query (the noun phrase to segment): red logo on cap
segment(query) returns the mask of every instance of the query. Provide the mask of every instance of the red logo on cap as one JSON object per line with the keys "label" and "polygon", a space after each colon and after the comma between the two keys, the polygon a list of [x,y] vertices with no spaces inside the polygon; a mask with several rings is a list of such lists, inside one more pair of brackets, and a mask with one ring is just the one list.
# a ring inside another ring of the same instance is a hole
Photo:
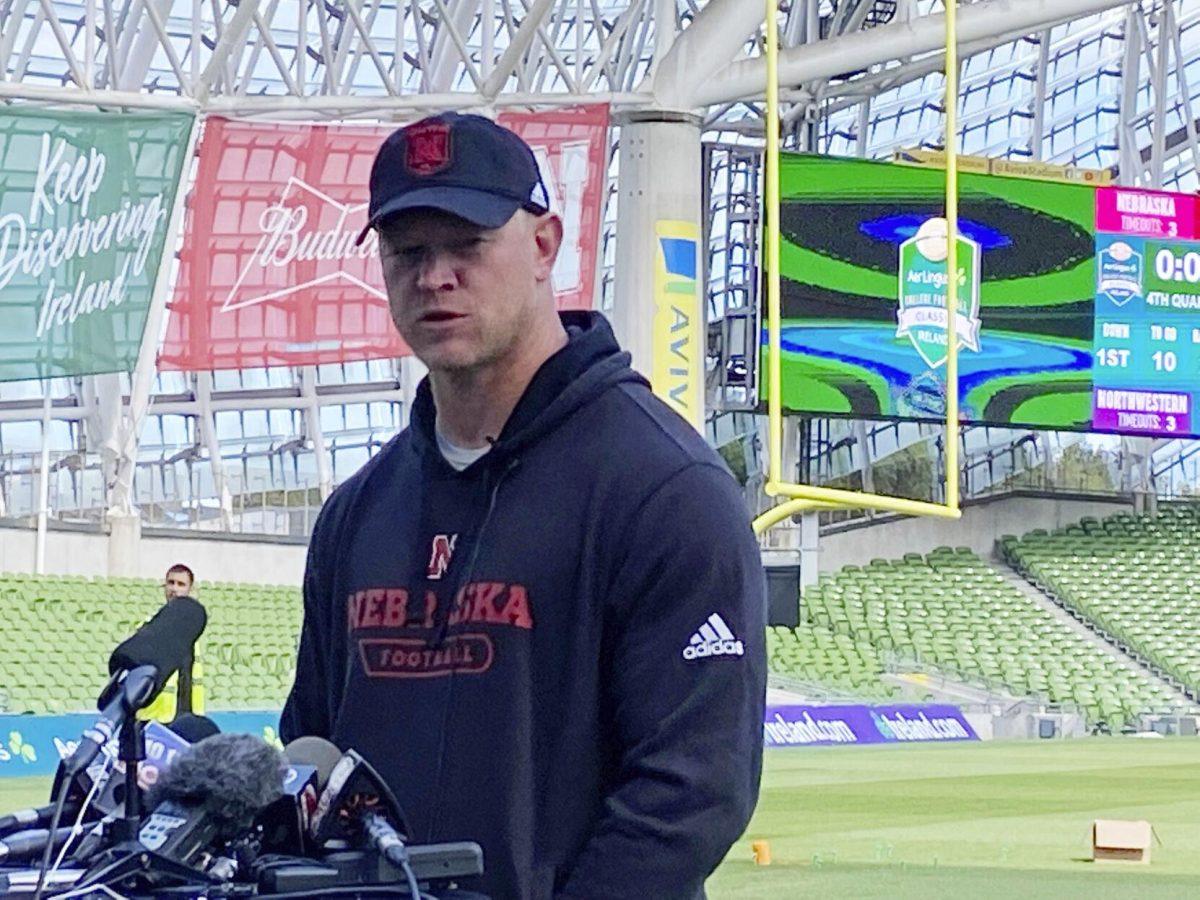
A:
{"label": "red logo on cap", "polygon": [[406,167],[414,174],[424,176],[432,175],[446,168],[450,163],[450,126],[442,121],[410,126],[406,134]]}

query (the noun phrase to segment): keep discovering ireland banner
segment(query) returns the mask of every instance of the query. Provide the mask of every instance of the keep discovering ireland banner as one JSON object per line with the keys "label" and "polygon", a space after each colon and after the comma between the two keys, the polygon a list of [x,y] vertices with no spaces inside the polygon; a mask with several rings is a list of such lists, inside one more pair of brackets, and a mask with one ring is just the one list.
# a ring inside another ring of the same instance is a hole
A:
{"label": "keep discovering ireland banner", "polygon": [[128,114],[10,108],[0,111],[0,381],[133,370],[136,363],[194,117],[188,113]]}
{"label": "keep discovering ireland banner", "polygon": [[[316,364],[401,356],[408,352],[390,320],[374,233],[358,247],[353,243],[366,221],[369,171],[378,147],[396,127],[243,122],[211,117],[206,121],[200,145],[197,177],[188,206],[179,272],[159,368],[192,370]],[[564,220],[564,242],[553,276],[559,308],[588,308],[592,305],[607,166],[608,107],[598,105],[535,113],[501,114],[497,121],[519,133],[534,150],[555,209]]]}

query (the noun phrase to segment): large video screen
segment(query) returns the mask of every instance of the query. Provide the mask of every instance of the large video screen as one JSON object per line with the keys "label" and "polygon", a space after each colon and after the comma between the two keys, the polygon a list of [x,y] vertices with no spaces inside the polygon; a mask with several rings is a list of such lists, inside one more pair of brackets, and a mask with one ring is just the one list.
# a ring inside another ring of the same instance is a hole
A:
{"label": "large video screen", "polygon": [[[783,405],[789,410],[874,417],[940,418],[945,412],[945,327],[902,328],[900,266],[902,246],[914,239],[925,221],[944,215],[943,171],[864,161],[788,154],[781,161],[781,240]],[[968,326],[978,320],[976,341],[959,323],[959,374],[962,414],[968,420],[1049,428],[1080,428],[1090,426],[1094,292],[1094,189],[1079,185],[965,174],[960,176],[959,229],[980,248],[978,310],[965,310]]]}
{"label": "large video screen", "polygon": [[[978,174],[960,174],[957,334],[961,409],[965,421],[1048,429],[1078,429],[1151,434],[1190,434],[1200,382],[1200,233],[1191,196]],[[871,418],[943,419],[946,345],[944,177],[942,170],[786,153],[781,162],[782,402],[789,411]],[[764,401],[767,389],[764,366],[759,381]]]}

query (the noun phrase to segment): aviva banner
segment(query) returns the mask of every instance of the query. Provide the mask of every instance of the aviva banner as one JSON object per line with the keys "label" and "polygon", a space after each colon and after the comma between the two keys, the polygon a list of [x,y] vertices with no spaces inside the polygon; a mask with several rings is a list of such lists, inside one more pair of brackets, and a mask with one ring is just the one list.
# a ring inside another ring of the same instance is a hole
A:
{"label": "aviva banner", "polygon": [[133,370],[138,355],[151,298],[161,263],[169,221],[194,118],[189,113],[127,114],[8,108],[0,112],[0,381]]}
{"label": "aviva banner", "polygon": [[704,348],[703,310],[699,285],[699,227],[693,222],[660,219],[656,224],[656,257],[654,277],[654,300],[652,386],[656,394],[700,431],[704,425],[704,393],[702,364]]}

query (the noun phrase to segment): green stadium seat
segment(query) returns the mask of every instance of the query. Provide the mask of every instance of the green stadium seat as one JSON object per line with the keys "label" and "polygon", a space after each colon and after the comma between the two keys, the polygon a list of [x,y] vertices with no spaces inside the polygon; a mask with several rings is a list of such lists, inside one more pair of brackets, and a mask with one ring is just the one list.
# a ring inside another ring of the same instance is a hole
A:
{"label": "green stadium seat", "polygon": [[[872,560],[866,567],[848,567],[834,575],[825,575],[806,592],[802,606],[806,622],[795,631],[794,643],[806,649],[799,657],[773,650],[771,664],[775,671],[843,687],[862,688],[879,684],[881,652],[913,667],[1058,704],[1077,705],[1093,723],[1103,719],[1116,728],[1140,713],[1164,708],[1173,696],[1170,690],[1156,680],[1128,669],[1091,641],[1077,634],[1010,584],[968,548],[942,546],[924,557],[910,553],[894,561]],[[1012,550],[1024,541],[1009,534],[1000,544]],[[828,634],[843,657],[827,658]],[[1065,563],[1045,566],[1042,577],[1051,578]],[[865,655],[849,656],[848,647],[865,648]],[[1071,540],[1086,539],[1089,533],[1080,527]],[[1094,559],[1077,569],[1095,570]]]}
{"label": "green stadium seat", "polygon": [[[1050,531],[1036,530],[1015,541],[1000,543],[1003,556],[1034,584],[1092,623],[1112,640],[1127,647],[1194,694],[1200,690],[1200,512],[1200,505],[1189,503],[1162,504],[1157,516],[1121,514],[1103,519],[1083,519],[1078,527]],[[1119,693],[1093,707],[1104,715],[1142,711],[1139,704]],[[1169,709],[1173,694],[1158,686],[1152,693],[1153,711]]]}
{"label": "green stadium seat", "polygon": [[[60,577],[0,574],[0,635],[8,638],[0,645],[7,648],[0,656],[0,712],[37,713],[86,711],[94,707],[96,695],[104,681],[108,652],[157,610],[163,601],[158,583],[151,579]],[[291,683],[302,612],[299,590],[272,585],[211,585],[202,586],[201,598],[209,612],[209,623],[203,641],[207,707],[212,710],[280,707]],[[244,665],[251,657],[259,660],[257,671]]]}

